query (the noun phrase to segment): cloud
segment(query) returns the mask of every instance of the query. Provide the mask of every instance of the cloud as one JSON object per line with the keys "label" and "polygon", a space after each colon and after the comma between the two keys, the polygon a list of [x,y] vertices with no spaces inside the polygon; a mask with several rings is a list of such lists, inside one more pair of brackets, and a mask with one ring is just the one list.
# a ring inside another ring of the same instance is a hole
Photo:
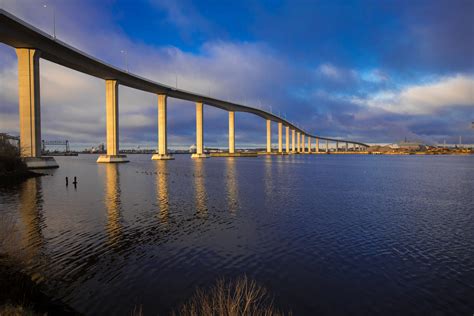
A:
{"label": "cloud", "polygon": [[363,99],[356,98],[354,102],[358,104],[383,109],[389,112],[402,114],[415,115],[419,115],[434,114],[446,108],[465,107],[469,107],[474,108],[474,80],[473,76],[458,75],[451,77],[446,77],[440,78],[434,82],[418,85],[409,86],[399,91],[382,91]]}

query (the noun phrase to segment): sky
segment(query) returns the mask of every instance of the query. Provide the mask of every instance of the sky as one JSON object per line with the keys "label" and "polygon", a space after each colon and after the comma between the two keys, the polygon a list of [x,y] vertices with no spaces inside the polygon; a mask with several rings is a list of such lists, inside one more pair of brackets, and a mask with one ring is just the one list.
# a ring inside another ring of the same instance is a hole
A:
{"label": "sky", "polygon": [[[429,143],[457,143],[461,135],[463,144],[474,142],[474,0],[425,0],[308,1],[290,0],[261,1],[113,0],[96,1],[90,0],[2,0],[0,7],[48,33],[53,34],[53,12],[57,38],[106,62],[147,78],[183,89],[264,109],[280,115],[311,133],[328,137],[348,139],[369,143],[391,143],[406,139]],[[42,138],[49,140],[68,139],[74,146],[90,146],[105,142],[105,82],[41,59],[40,65]],[[157,96],[122,86],[119,86],[120,148],[144,147],[153,148],[157,142]],[[19,135],[18,109],[17,64],[15,50],[0,43],[0,131]],[[169,98],[168,103],[168,140],[170,148],[186,148],[195,143],[195,107],[193,103]],[[236,113],[236,147],[264,146],[266,140],[265,121],[250,114]],[[225,111],[205,106],[204,145],[211,147],[227,147],[228,117]],[[272,136],[276,144],[277,123],[272,126]]]}

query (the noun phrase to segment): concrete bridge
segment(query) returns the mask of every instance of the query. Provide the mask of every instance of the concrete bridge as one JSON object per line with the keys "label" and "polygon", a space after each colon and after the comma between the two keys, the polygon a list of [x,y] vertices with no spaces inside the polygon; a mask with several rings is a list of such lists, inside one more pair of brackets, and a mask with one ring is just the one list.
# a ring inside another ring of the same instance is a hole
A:
{"label": "concrete bridge", "polygon": [[[267,135],[266,154],[310,153],[329,152],[329,142],[336,142],[336,151],[342,150],[348,151],[351,144],[354,150],[361,150],[369,146],[359,142],[317,136],[296,126],[290,122],[272,113],[259,109],[175,88],[152,81],[117,68],[93,57],[41,31],[0,8],[0,42],[16,49],[18,60],[19,111],[20,123],[20,148],[22,156],[30,167],[56,167],[56,163],[52,157],[41,157],[41,134],[39,60],[41,58],[92,76],[103,79],[105,83],[106,105],[106,154],[99,157],[97,162],[127,162],[126,156],[119,153],[119,105],[118,86],[122,85],[155,94],[158,102],[158,149],[151,159],[158,160],[174,159],[168,152],[167,131],[167,97],[196,102],[196,153],[191,156],[194,158],[204,158],[209,157],[204,153],[203,126],[203,105],[212,106],[228,111],[229,119],[229,143],[228,150],[229,156],[237,155],[235,148],[235,112],[246,112],[262,117],[266,122]],[[272,122],[278,123],[278,150],[272,153],[271,128]],[[283,127],[285,127],[285,146],[283,146]],[[312,139],[316,140],[313,152]],[[345,144],[342,148],[338,144]],[[325,146],[319,142],[325,142]],[[322,151],[319,145],[323,145]]]}

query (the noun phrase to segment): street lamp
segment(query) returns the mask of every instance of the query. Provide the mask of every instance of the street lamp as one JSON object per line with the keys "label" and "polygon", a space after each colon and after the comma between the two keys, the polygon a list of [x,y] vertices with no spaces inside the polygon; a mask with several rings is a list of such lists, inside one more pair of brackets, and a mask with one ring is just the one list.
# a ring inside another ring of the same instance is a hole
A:
{"label": "street lamp", "polygon": [[127,72],[129,72],[128,59],[127,51],[123,50],[121,50],[121,53],[124,54],[126,67]]}
{"label": "street lamp", "polygon": [[[55,8],[52,6],[51,5],[53,17],[53,36],[55,40],[56,38],[56,33],[55,28],[56,30],[55,23],[56,25],[55,20]],[[44,8],[48,8],[47,4],[44,4],[43,6]]]}

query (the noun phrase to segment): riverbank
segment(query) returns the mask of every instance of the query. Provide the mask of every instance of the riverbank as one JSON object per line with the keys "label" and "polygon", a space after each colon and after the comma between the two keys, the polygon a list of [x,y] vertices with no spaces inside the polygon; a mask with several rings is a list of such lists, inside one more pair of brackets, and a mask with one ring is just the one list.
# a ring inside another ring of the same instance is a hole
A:
{"label": "riverbank", "polygon": [[34,172],[28,169],[26,165],[19,157],[13,156],[4,156],[0,155],[0,185],[11,184],[20,182],[25,180],[29,178],[42,176],[42,174]]}
{"label": "riverbank", "polygon": [[0,256],[0,315],[43,315],[47,313],[49,315],[80,315],[68,306],[60,302],[56,301],[44,293],[42,286],[34,282],[31,277],[24,273],[4,256]]}

